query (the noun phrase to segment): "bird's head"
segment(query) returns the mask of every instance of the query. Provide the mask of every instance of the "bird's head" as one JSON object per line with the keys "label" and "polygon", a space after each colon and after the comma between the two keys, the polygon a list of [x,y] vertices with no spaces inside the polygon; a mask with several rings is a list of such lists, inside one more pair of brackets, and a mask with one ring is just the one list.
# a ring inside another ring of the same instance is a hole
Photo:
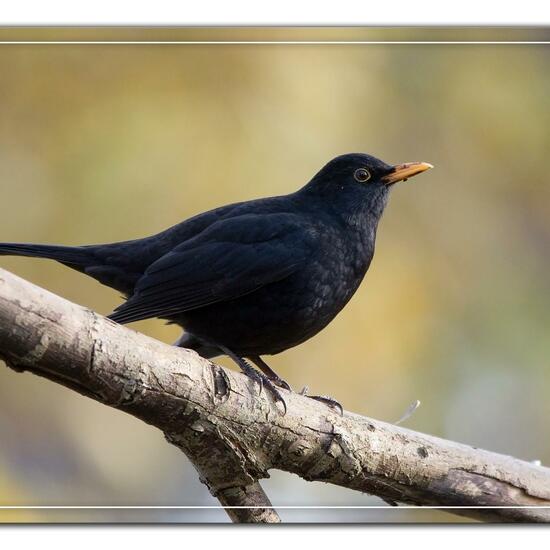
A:
{"label": "bird's head", "polygon": [[431,168],[433,165],[423,162],[414,162],[392,165],[386,163],[370,155],[361,153],[352,153],[339,156],[327,163],[312,179],[303,189],[306,193],[315,195],[330,203],[345,215],[355,213],[359,211],[368,211],[377,217],[381,215],[386,204],[389,191],[394,184],[412,177]]}

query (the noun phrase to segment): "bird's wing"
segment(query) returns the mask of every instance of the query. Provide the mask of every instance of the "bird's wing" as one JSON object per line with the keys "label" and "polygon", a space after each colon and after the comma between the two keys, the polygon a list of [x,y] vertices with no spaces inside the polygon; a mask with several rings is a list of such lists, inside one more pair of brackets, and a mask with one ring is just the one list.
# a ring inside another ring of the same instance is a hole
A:
{"label": "bird's wing", "polygon": [[196,309],[218,302],[227,301],[252,292],[264,286],[284,279],[300,268],[307,259],[308,235],[302,224],[291,214],[249,215],[218,221],[196,237],[181,244],[152,264],[137,282],[134,294],[111,314],[110,318],[122,324],[153,317],[169,318],[190,310]]}

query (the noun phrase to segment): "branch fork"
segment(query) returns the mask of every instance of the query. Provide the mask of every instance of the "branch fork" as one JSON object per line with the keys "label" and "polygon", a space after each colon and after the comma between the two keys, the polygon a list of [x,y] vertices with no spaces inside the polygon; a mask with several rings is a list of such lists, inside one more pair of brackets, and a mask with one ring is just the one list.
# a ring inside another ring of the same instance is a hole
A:
{"label": "branch fork", "polygon": [[299,394],[280,389],[288,405],[287,415],[281,416],[266,391],[258,395],[257,385],[243,374],[225,369],[202,358],[192,351],[167,345],[112,322],[108,319],[42,289],[0,269],[0,356],[13,370],[30,372],[66,386],[86,396],[133,415],[163,431],[168,441],[182,450],[193,464],[201,479],[222,504],[233,521],[271,523],[281,520],[258,482],[273,468],[293,473],[309,481],[321,481],[376,495],[390,503],[454,507],[471,506],[477,509],[455,509],[455,513],[487,521],[548,522],[550,516],[550,499],[550,468],[445,440],[347,412],[342,416],[325,405]]}

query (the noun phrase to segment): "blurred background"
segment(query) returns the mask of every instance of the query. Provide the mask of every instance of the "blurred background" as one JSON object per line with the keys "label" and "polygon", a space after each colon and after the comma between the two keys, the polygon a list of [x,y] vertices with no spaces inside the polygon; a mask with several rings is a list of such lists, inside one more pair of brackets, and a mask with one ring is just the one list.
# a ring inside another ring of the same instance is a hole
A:
{"label": "blurred background", "polygon": [[[368,152],[390,163],[425,161],[436,165],[428,174],[395,187],[379,230],[376,257],[363,284],[345,310],[317,337],[268,361],[296,390],[307,384],[312,393],[332,395],[354,412],[393,422],[418,398],[423,404],[405,424],[412,429],[550,465],[548,422],[550,411],[550,196],[548,155],[550,150],[550,47],[546,45],[188,45],[0,45],[0,240],[89,245],[150,235],[195,214],[226,203],[295,191],[332,157],[347,152]],[[0,505],[217,505],[183,454],[166,442],[160,432],[119,411],[115,411],[50,382],[0,367]],[[260,29],[123,31],[86,29],[77,32],[86,39],[258,40],[270,33],[278,39],[389,39],[426,40],[427,30],[355,29],[264,31]],[[52,261],[1,257],[0,266],[70,300],[107,315],[120,301],[116,292]],[[380,499],[275,471],[263,484],[274,505],[384,505]],[[227,521],[223,511],[201,510],[66,511],[56,516],[41,510],[3,511],[0,520]],[[355,509],[346,511],[280,510],[283,521],[401,521],[457,520],[442,513]],[[2,40],[72,39],[77,30],[2,30]],[[168,343],[178,337],[178,329],[151,320],[132,327]],[[464,40],[494,35],[478,30],[451,31]]]}

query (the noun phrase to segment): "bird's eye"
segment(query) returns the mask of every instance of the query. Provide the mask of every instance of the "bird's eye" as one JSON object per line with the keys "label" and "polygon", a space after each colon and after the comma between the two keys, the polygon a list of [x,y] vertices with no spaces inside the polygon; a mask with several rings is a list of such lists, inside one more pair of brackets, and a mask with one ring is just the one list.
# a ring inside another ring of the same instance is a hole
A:
{"label": "bird's eye", "polygon": [[370,173],[367,169],[363,168],[358,168],[354,173],[354,177],[357,182],[363,183],[367,181],[371,178],[371,174]]}

